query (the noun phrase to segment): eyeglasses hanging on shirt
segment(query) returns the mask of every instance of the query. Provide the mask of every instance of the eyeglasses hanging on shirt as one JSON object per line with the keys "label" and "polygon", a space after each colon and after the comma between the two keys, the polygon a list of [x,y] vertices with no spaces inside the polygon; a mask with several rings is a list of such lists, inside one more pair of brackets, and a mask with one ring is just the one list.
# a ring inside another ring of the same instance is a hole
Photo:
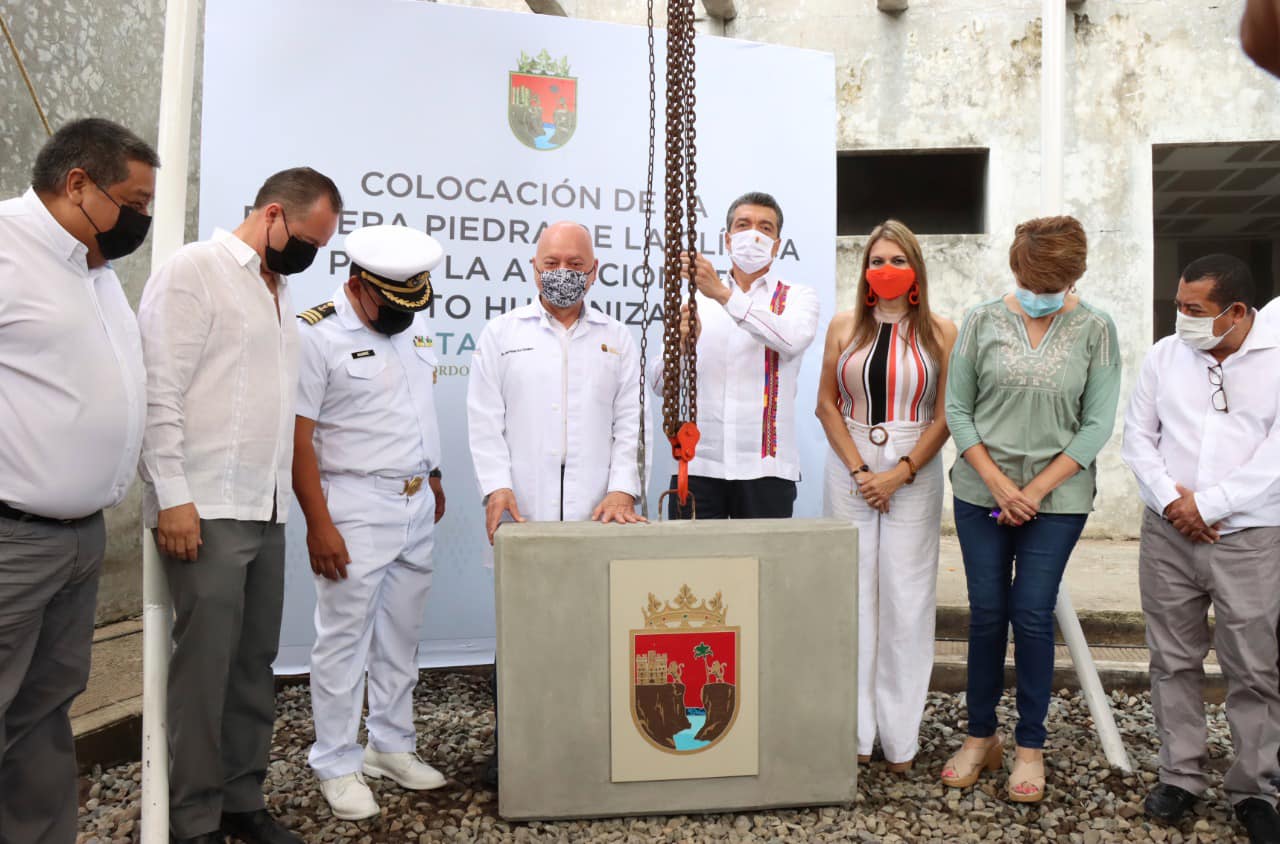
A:
{"label": "eyeglasses hanging on shirt", "polygon": [[1222,367],[1220,363],[1207,367],[1210,385],[1216,388],[1211,395],[1211,403],[1214,409],[1224,413],[1228,413],[1228,404],[1224,386]]}

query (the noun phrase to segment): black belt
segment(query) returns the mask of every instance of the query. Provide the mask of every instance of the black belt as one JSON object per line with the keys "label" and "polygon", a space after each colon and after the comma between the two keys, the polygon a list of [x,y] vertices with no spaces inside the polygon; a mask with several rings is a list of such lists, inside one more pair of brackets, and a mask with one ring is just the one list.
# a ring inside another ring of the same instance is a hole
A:
{"label": "black belt", "polygon": [[96,513],[84,517],[67,519],[54,518],[25,512],[0,501],[0,517],[18,521],[43,523],[63,525],[73,525],[93,517]]}

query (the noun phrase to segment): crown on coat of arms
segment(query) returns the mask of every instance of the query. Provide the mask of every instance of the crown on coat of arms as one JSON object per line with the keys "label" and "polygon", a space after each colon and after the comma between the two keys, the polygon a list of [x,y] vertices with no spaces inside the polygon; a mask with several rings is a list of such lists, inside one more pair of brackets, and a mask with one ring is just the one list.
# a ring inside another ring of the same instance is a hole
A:
{"label": "crown on coat of arms", "polygon": [[672,601],[662,602],[651,592],[648,597],[648,605],[642,609],[646,628],[661,628],[676,627],[683,628],[724,626],[727,608],[722,599],[722,593],[718,592],[709,600],[699,601],[688,585],[685,583]]}

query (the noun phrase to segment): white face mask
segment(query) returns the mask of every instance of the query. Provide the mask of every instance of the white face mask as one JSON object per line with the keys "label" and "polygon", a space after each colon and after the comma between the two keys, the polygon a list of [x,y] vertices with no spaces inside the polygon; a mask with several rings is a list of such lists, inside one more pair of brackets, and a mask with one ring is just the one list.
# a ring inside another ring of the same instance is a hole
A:
{"label": "white face mask", "polygon": [[1183,342],[1195,349],[1207,351],[1217,347],[1221,342],[1235,327],[1234,325],[1221,335],[1214,335],[1213,330],[1213,324],[1215,320],[1230,310],[1230,306],[1218,315],[1213,317],[1190,317],[1179,311],[1177,312],[1175,329],[1178,336]]}
{"label": "white face mask", "polygon": [[750,274],[760,271],[769,265],[773,260],[772,251],[775,241],[758,230],[751,229],[735,232],[730,237],[730,255],[733,263],[744,272]]}

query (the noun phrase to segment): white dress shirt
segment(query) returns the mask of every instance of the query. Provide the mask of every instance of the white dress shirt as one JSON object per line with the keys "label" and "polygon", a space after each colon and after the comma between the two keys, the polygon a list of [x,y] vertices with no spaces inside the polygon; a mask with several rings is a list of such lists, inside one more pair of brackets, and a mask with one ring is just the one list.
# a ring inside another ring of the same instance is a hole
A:
{"label": "white dress shirt", "polygon": [[[812,287],[784,282],[772,268],[745,292],[734,282],[725,306],[698,292],[696,298],[701,330],[697,345],[697,423],[701,437],[688,471],[693,475],[730,480],[776,477],[796,481],[800,476],[796,421],[796,392],[803,355],[816,335],[820,304]],[[650,382],[656,395],[662,394],[662,358],[658,356],[650,366]]]}
{"label": "white dress shirt", "polygon": [[36,515],[62,519],[80,518],[121,502],[132,483],[140,450],[145,413],[145,376],[137,322],[110,264],[91,270],[87,265],[87,248],[61,226],[31,189],[21,197],[0,202],[0,420],[0,502]]}
{"label": "white dress shirt", "polygon": [[297,415],[316,421],[314,441],[320,470],[323,474],[343,473],[394,478],[425,474],[440,465],[440,443],[433,389],[437,361],[432,348],[432,337],[425,314],[418,313],[409,328],[391,337],[365,327],[341,287],[333,294],[334,314],[311,325],[300,323]]}
{"label": "white dress shirt", "polygon": [[561,520],[561,476],[563,467],[563,520],[586,520],[607,493],[616,491],[638,496],[639,367],[636,346],[625,326],[588,305],[563,342],[552,318],[538,300],[493,319],[485,326],[471,360],[467,405],[470,447],[482,496],[503,488],[512,488],[521,515],[529,520],[552,521]]}
{"label": "white dress shirt", "polygon": [[1241,348],[1221,363],[1228,412],[1214,410],[1211,397],[1216,387],[1210,384],[1208,368],[1218,363],[1210,354],[1193,349],[1173,335],[1158,341],[1146,356],[1126,414],[1122,457],[1136,476],[1144,503],[1159,515],[1178,497],[1175,483],[1193,491],[1200,515],[1208,525],[1221,524],[1220,533],[1260,526],[1280,526],[1280,338],[1259,328],[1257,320]]}
{"label": "white dress shirt", "polygon": [[154,272],[144,290],[138,313],[147,368],[148,411],[140,471],[144,484],[144,524],[155,527],[158,511],[193,501],[202,519],[270,520],[274,509],[278,522],[285,522],[291,500],[292,441],[297,378],[297,327],[284,276],[278,280],[279,309],[260,274],[258,253],[231,233],[218,229],[211,240],[186,245]]}
{"label": "white dress shirt", "polygon": [[1259,311],[1254,330],[1260,330],[1271,337],[1280,339],[1280,297],[1274,298]]}

